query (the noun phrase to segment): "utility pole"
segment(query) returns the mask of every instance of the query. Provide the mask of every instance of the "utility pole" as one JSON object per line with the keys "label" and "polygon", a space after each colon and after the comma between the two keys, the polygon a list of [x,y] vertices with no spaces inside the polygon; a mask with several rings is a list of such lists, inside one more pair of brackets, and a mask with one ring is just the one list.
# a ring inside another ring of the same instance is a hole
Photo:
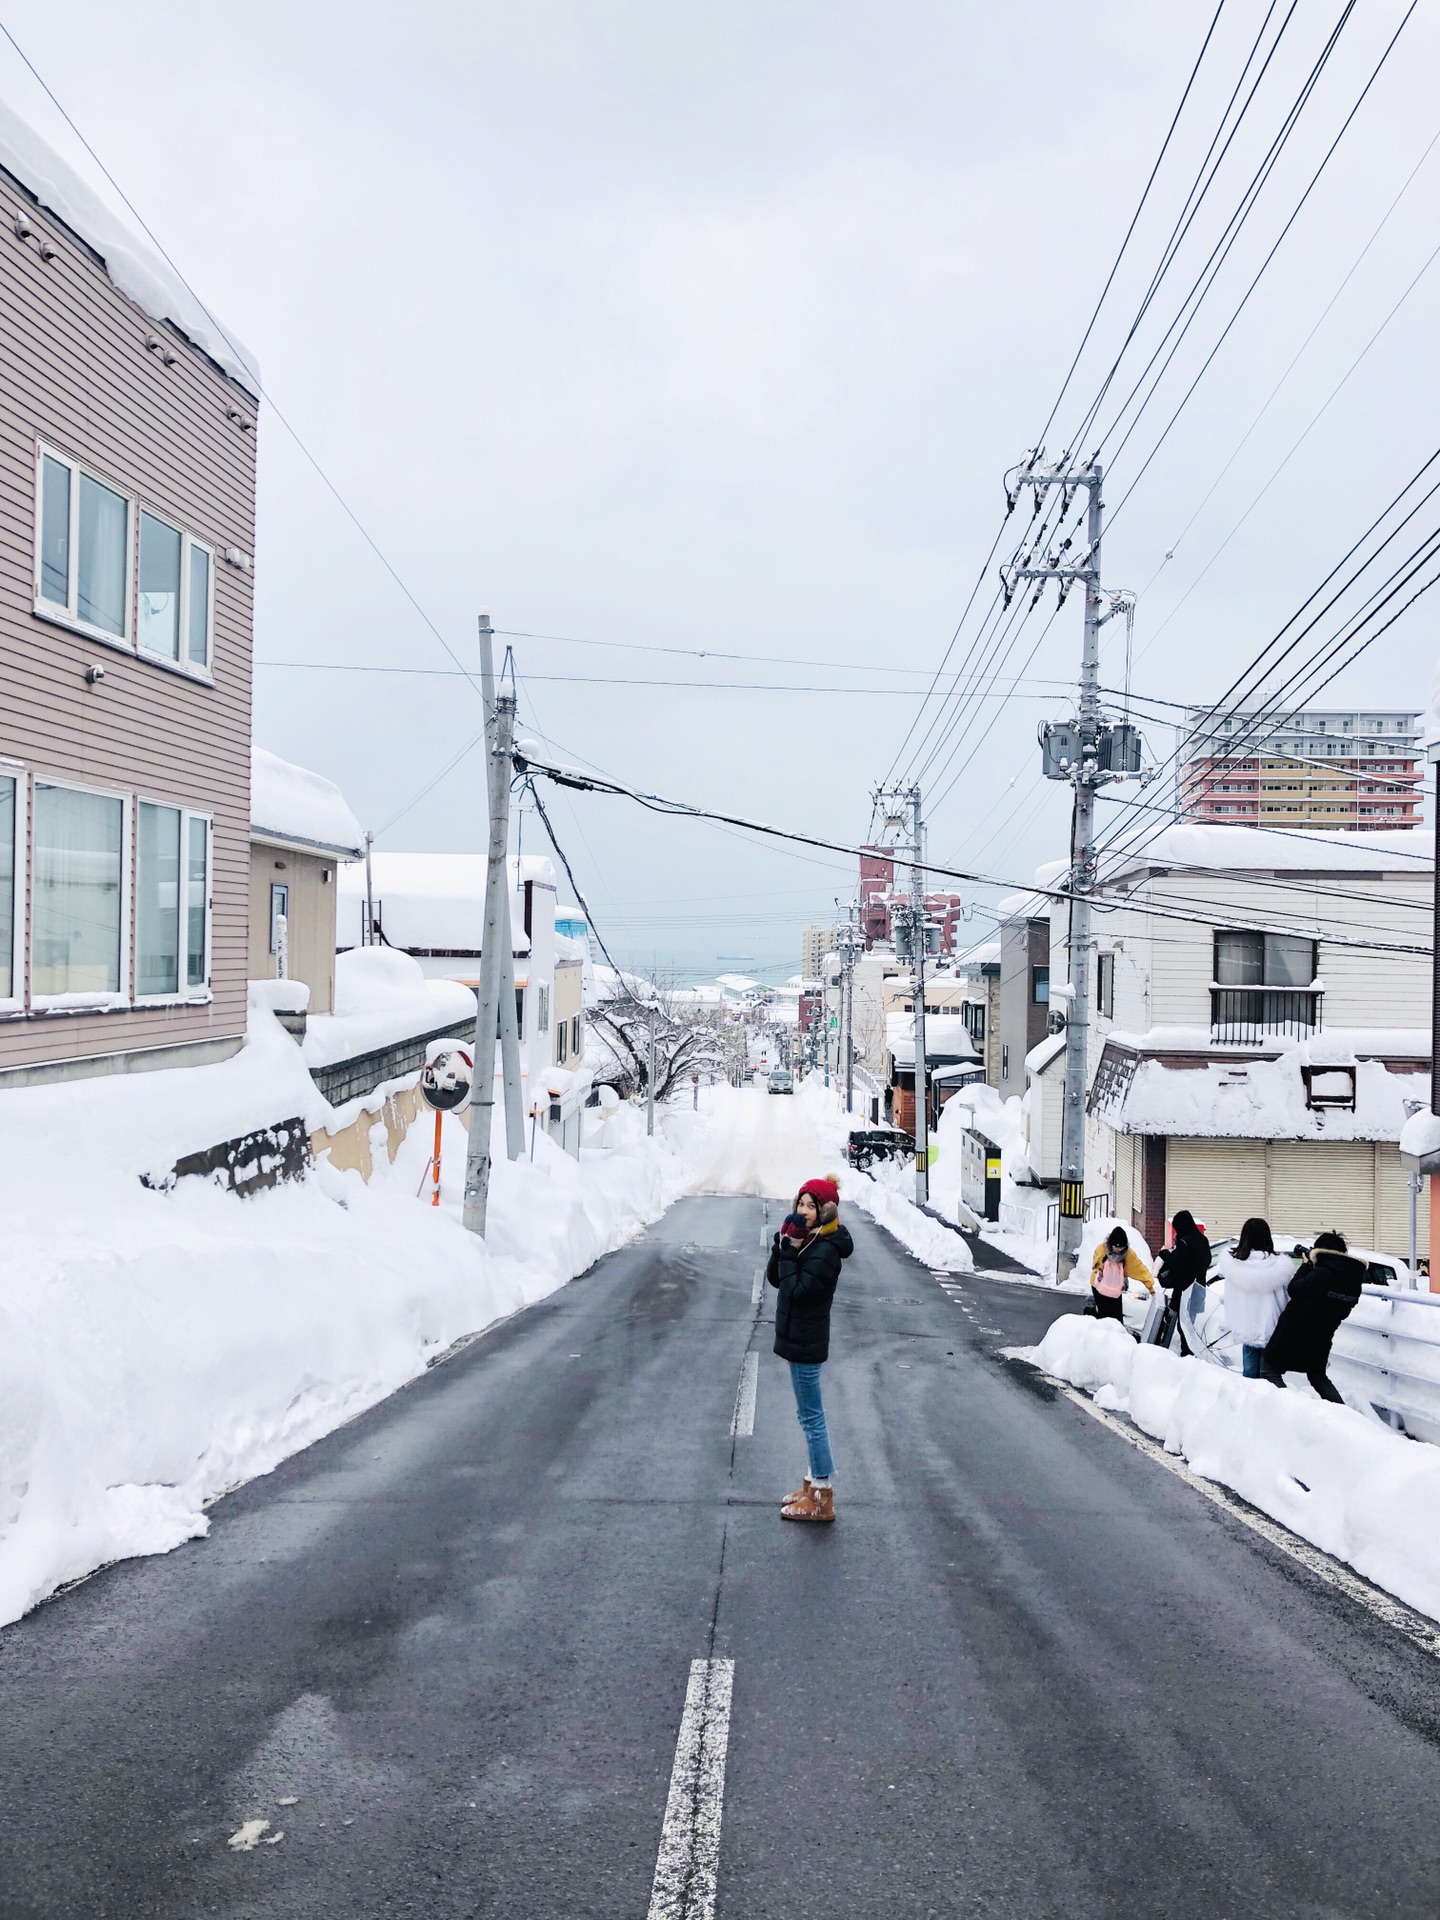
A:
{"label": "utility pole", "polygon": [[654,1129],[655,1034],[653,1009],[651,1008],[648,1025],[647,1054],[647,1137],[653,1136]]}
{"label": "utility pole", "polygon": [[[496,697],[493,658],[493,633],[488,614],[479,619],[479,642],[486,729],[489,832],[485,911],[474,1049],[474,1075],[463,1206],[463,1226],[483,1237],[486,1226],[493,1112],[496,1043],[502,1028],[501,998],[507,978],[513,982],[513,960],[510,947],[508,855],[508,811],[514,714],[513,696]],[[507,1151],[515,1158],[515,1143],[510,1134],[512,1096],[506,1071]],[[515,1113],[518,1124],[518,1046],[515,1056]],[[510,1027],[514,1031],[513,983],[510,989]]]}
{"label": "utility pole", "polygon": [[361,944],[367,946],[374,943],[374,909],[372,867],[372,858],[373,832],[366,830],[365,837],[366,917]]}
{"label": "utility pole", "polygon": [[911,917],[914,976],[913,1007],[915,1112],[915,1205],[927,1206],[929,1197],[928,1165],[929,1141],[925,1006],[924,1002],[926,942],[923,887],[924,883],[924,846],[920,788],[917,784],[910,791],[912,820]]}
{"label": "utility pole", "polygon": [[1095,796],[1100,785],[1141,771],[1139,734],[1127,723],[1107,726],[1101,711],[1098,675],[1100,627],[1118,612],[1133,619],[1134,595],[1111,593],[1103,610],[1100,581],[1103,520],[1102,467],[1095,460],[1073,469],[1066,462],[1045,465],[1039,448],[1014,474],[1011,505],[1022,486],[1035,489],[1037,496],[1054,486],[1062,488],[1062,526],[1073,494],[1083,489],[1088,497],[1084,550],[1072,561],[1065,559],[1074,537],[1068,537],[1035,566],[1033,546],[1022,564],[1001,568],[1007,607],[1018,583],[1035,581],[1037,602],[1047,580],[1059,580],[1061,604],[1075,581],[1083,583],[1085,597],[1082,653],[1075,721],[1041,727],[1044,777],[1067,780],[1073,788],[1072,855],[1069,877],[1069,979],[1065,1007],[1066,1054],[1061,1137],[1061,1171],[1056,1280],[1065,1280],[1080,1252],[1085,1216],[1085,1109],[1091,1005],[1091,902],[1097,863],[1094,839]]}
{"label": "utility pole", "polygon": [[844,967],[844,994],[845,1016],[844,1028],[846,1113],[853,1114],[853,1002],[856,931],[853,922],[853,908],[847,908],[847,923],[842,931]]}

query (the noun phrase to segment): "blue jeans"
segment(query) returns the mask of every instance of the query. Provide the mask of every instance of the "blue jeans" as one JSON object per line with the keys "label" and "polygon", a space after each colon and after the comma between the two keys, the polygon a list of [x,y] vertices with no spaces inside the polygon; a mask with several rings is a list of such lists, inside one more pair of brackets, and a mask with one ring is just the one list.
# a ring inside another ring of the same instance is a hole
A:
{"label": "blue jeans", "polygon": [[814,1480],[830,1478],[833,1472],[833,1463],[821,1393],[821,1364],[789,1363],[798,1418],[807,1442],[810,1478]]}
{"label": "blue jeans", "polygon": [[1263,1346],[1242,1345],[1242,1375],[1247,1378],[1260,1378],[1264,1375],[1263,1362],[1265,1350]]}

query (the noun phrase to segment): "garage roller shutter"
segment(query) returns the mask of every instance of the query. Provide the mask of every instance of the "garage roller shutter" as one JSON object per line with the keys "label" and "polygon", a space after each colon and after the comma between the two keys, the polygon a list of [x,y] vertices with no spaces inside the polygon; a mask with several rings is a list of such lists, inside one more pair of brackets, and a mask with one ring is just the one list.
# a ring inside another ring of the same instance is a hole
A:
{"label": "garage roller shutter", "polygon": [[1168,1219],[1180,1208],[1188,1208],[1213,1239],[1237,1234],[1246,1217],[1265,1215],[1266,1186],[1264,1146],[1253,1141],[1170,1139],[1168,1146],[1165,1185],[1165,1212]]}
{"label": "garage roller shutter", "polygon": [[[1399,1157],[1398,1146],[1392,1143],[1378,1143],[1374,1149],[1376,1160],[1376,1237],[1372,1245],[1377,1250],[1408,1258],[1409,1236],[1409,1200],[1408,1177]],[[1417,1250],[1422,1258],[1429,1253],[1429,1197],[1422,1191],[1417,1204]]]}
{"label": "garage roller shutter", "polygon": [[1370,1142],[1287,1142],[1272,1142],[1267,1150],[1270,1168],[1269,1220],[1274,1230],[1310,1242],[1321,1229],[1336,1229],[1355,1245],[1375,1248],[1374,1148]]}

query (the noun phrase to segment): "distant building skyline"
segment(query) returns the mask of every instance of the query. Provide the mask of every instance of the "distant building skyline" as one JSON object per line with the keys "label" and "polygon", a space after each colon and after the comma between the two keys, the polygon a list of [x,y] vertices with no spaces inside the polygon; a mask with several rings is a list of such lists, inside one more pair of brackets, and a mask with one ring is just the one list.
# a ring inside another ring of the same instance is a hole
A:
{"label": "distant building skyline", "polygon": [[1179,779],[1179,817],[1197,822],[1326,831],[1410,828],[1419,824],[1419,715],[1415,709],[1298,709],[1283,713],[1261,711],[1213,717],[1209,708],[1187,707]]}

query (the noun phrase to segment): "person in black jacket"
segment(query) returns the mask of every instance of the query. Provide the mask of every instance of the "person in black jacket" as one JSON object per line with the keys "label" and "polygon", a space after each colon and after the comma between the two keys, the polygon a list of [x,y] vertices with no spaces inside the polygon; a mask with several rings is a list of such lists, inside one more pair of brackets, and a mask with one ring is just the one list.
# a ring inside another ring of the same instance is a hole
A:
{"label": "person in black jacket", "polygon": [[1287,1303],[1264,1351],[1262,1377],[1283,1388],[1285,1372],[1303,1372],[1321,1399],[1343,1405],[1343,1398],[1329,1378],[1327,1368],[1335,1333],[1358,1301],[1369,1268],[1365,1262],[1349,1255],[1343,1235],[1329,1231],[1320,1233],[1289,1286]]}
{"label": "person in black jacket", "polygon": [[[1173,1233],[1172,1244],[1161,1252],[1157,1279],[1161,1288],[1168,1291],[1169,1297],[1156,1343],[1167,1348],[1178,1324],[1182,1297],[1186,1289],[1194,1283],[1206,1283],[1212,1257],[1208,1239],[1189,1211],[1182,1209],[1173,1216],[1172,1225]],[[1190,1350],[1182,1329],[1181,1334],[1182,1353],[1188,1355]]]}
{"label": "person in black jacket", "polygon": [[777,1289],[774,1353],[789,1362],[798,1418],[807,1442],[809,1470],[800,1489],[781,1505],[783,1519],[827,1523],[834,1520],[833,1462],[821,1392],[820,1370],[829,1352],[830,1310],[843,1261],[853,1252],[853,1239],[838,1218],[838,1183],[831,1179],[810,1179],[799,1189],[793,1211],[775,1235],[766,1270],[767,1282]]}

